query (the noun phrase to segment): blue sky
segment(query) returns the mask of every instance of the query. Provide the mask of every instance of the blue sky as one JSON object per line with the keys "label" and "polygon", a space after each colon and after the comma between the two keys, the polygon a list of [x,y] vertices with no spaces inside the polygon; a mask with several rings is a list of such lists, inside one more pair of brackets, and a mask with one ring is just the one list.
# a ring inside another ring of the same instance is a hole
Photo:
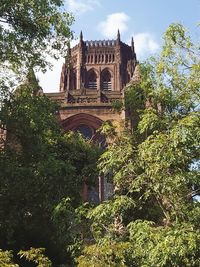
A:
{"label": "blue sky", "polygon": [[[68,11],[73,13],[75,17],[75,21],[71,28],[74,32],[74,36],[78,38],[81,30],[83,31],[84,40],[100,40],[116,38],[117,30],[119,27],[122,41],[127,43],[131,41],[131,37],[133,36],[135,41],[135,47],[138,59],[141,61],[147,57],[158,52],[162,44],[162,36],[164,32],[170,24],[176,22],[181,23],[190,30],[190,32],[195,39],[199,39],[197,25],[200,21],[200,0],[141,0],[139,1],[133,0],[65,0],[65,6]],[[38,77],[45,92],[51,92],[58,91],[61,68],[63,59],[57,62],[53,62],[54,66],[53,70],[49,71],[45,74],[38,74]],[[72,41],[72,46],[78,41],[76,40]]]}

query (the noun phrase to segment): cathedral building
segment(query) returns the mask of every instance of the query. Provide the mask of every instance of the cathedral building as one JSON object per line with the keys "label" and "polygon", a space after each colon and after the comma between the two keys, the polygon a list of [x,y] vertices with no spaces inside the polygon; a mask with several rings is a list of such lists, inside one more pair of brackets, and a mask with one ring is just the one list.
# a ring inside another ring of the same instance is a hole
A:
{"label": "cathedral building", "polygon": [[75,47],[67,49],[69,50],[62,68],[60,83],[60,91],[57,93],[48,93],[47,96],[60,103],[60,119],[62,127],[66,131],[72,130],[81,132],[86,137],[95,139],[96,131],[102,124],[104,122],[108,120],[112,122],[121,122],[125,117],[125,112],[119,113],[113,110],[112,103],[116,101],[123,101],[123,89],[130,81],[134,73],[137,62],[136,56],[134,48],[134,42],[132,38],[131,47],[120,40],[120,33],[118,32],[115,40],[88,41],[84,41],[82,32],[81,31],[79,43]]}
{"label": "cathedral building", "polygon": [[[75,47],[69,49],[64,63],[62,69],[60,80],[60,90],[56,93],[45,94],[53,100],[58,102],[60,107],[59,112],[59,120],[64,131],[77,131],[87,138],[97,141],[99,137],[96,130],[106,121],[119,124],[126,119],[126,112],[119,113],[113,109],[113,102],[119,101],[123,103],[124,93],[124,89],[134,78],[137,62],[133,38],[130,46],[121,41],[120,36],[119,30],[115,40],[85,41],[81,31],[79,42]],[[90,190],[85,183],[83,186],[82,197],[84,201],[93,200],[101,201],[108,198],[113,192],[112,185],[106,181],[106,177],[99,177],[97,189]]]}
{"label": "cathedral building", "polygon": [[[59,113],[58,113],[60,124],[64,131],[78,131],[85,137],[96,142],[101,142],[101,138],[97,132],[97,130],[105,121],[109,121],[115,124],[123,123],[126,118],[126,111],[118,112],[113,109],[113,103],[117,101],[123,102],[124,98],[124,90],[127,84],[132,83],[137,79],[137,62],[133,38],[130,46],[121,41],[119,30],[115,40],[84,41],[82,32],[81,31],[79,43],[74,47],[69,49],[62,68],[60,80],[60,88],[59,92],[53,93],[45,93],[48,97],[59,104]],[[99,177],[97,188],[89,189],[86,184],[83,185],[82,196],[84,201],[96,198],[95,202],[104,200],[109,198],[113,191],[112,185],[107,182],[105,177]],[[6,134],[5,130],[0,129],[0,140],[5,140]],[[42,90],[40,87],[37,94],[43,94]]]}

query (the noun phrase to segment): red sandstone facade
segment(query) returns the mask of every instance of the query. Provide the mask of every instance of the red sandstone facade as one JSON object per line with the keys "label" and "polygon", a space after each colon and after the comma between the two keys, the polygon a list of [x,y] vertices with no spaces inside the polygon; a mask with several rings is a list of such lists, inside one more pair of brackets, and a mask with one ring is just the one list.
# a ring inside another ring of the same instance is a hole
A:
{"label": "red sandstone facade", "polygon": [[[88,41],[83,41],[83,36],[81,31],[79,43],[71,49],[69,47],[65,62],[62,68],[60,83],[60,91],[56,93],[47,93],[46,95],[53,100],[59,102],[59,118],[62,128],[66,131],[79,131],[85,136],[94,140],[98,137],[95,131],[106,121],[110,121],[118,124],[124,121],[125,117],[125,112],[120,113],[113,110],[112,102],[117,101],[123,101],[124,93],[124,89],[128,83],[136,83],[139,78],[137,71],[137,61],[134,46],[133,37],[130,46],[124,43],[120,39],[120,33],[118,32],[116,40]],[[112,190],[112,185],[106,182],[105,177],[100,177],[98,181],[98,190],[89,191],[86,184],[83,185],[82,196],[83,200],[88,200],[90,193],[94,193],[92,197],[96,197],[95,192],[97,193],[97,197],[99,201],[109,198],[109,195]],[[6,134],[4,130],[0,129],[0,140],[5,140]],[[41,88],[37,93],[43,94]]]}
{"label": "red sandstone facade", "polygon": [[[112,101],[123,101],[124,92],[123,91],[125,87],[131,80],[134,76],[135,68],[137,64],[133,38],[130,46],[124,43],[120,39],[120,34],[118,30],[117,36],[116,40],[89,41],[84,41],[82,32],[81,31],[79,43],[71,49],[69,47],[65,62],[62,68],[60,83],[60,92],[56,93],[48,93],[47,96],[58,102],[60,106],[59,114],[62,127],[66,131],[72,130],[81,132],[84,136],[95,139],[96,131],[104,122],[108,120],[114,123],[120,123],[124,121],[125,117],[125,112],[118,113],[112,109]],[[101,177],[98,182],[97,196],[99,200],[107,199],[112,191],[112,185],[106,182],[106,179]],[[82,194],[83,201],[88,200],[90,192],[84,183]],[[95,198],[95,189],[93,195]]]}
{"label": "red sandstone facade", "polygon": [[95,135],[96,129],[99,128],[104,121],[109,120],[115,122],[121,122],[125,117],[124,113],[119,114],[112,109],[112,102],[118,100],[123,102],[123,89],[130,81],[134,73],[135,67],[137,63],[133,39],[132,40],[131,46],[121,42],[119,30],[118,32],[116,40],[90,41],[83,41],[82,31],[80,35],[80,41],[76,46],[68,50],[68,54],[62,68],[60,83],[60,92],[46,94],[51,98],[59,102],[61,107],[60,110],[60,118],[62,126],[66,130],[76,130],[88,132],[92,135]]}

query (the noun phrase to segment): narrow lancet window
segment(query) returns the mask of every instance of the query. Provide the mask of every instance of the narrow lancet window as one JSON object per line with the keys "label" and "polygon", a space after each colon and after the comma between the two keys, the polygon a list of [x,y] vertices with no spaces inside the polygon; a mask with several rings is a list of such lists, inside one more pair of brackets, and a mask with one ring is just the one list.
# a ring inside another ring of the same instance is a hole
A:
{"label": "narrow lancet window", "polygon": [[101,85],[103,90],[110,90],[108,91],[112,90],[112,86],[111,75],[110,71],[106,69],[106,70],[103,71],[101,77]]}
{"label": "narrow lancet window", "polygon": [[97,89],[97,76],[95,71],[93,70],[92,70],[88,72],[88,88],[91,89]]}

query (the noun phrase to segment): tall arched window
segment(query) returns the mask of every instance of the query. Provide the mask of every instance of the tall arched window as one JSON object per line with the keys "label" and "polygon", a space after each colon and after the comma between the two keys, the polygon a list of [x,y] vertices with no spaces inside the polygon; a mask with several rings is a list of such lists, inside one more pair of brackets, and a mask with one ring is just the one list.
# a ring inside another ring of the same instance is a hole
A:
{"label": "tall arched window", "polygon": [[101,75],[101,86],[103,90],[112,90],[112,86],[111,75],[110,71],[107,69],[103,71]]}
{"label": "tall arched window", "polygon": [[75,130],[77,132],[81,133],[83,137],[85,137],[87,139],[91,139],[94,133],[94,130],[90,127],[84,124],[82,124],[78,126]]}
{"label": "tall arched window", "polygon": [[88,88],[91,89],[97,89],[97,75],[95,71],[94,70],[90,70],[88,73]]}
{"label": "tall arched window", "polygon": [[77,83],[76,72],[75,70],[73,73],[73,88],[76,89],[77,85],[76,87]]}
{"label": "tall arched window", "polygon": [[[76,86],[77,81],[76,76],[76,70],[74,69],[71,74],[70,77],[70,89],[72,90],[76,90],[77,87]],[[68,82],[67,79],[66,82]]]}

